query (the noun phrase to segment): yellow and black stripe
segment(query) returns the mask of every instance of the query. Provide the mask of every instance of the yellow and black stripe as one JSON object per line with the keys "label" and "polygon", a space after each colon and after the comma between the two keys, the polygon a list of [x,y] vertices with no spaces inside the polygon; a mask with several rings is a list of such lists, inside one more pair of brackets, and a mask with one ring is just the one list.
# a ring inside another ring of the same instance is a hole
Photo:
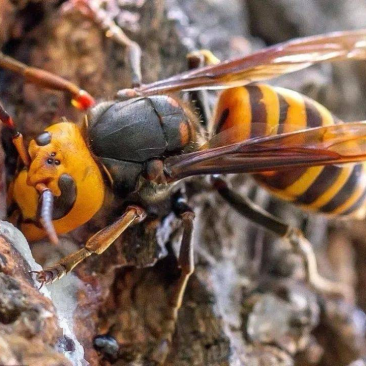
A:
{"label": "yellow and black stripe", "polygon": [[[215,134],[235,127],[235,134],[230,135],[230,143],[242,141],[249,138],[283,133],[310,128],[330,125],[342,122],[334,116],[324,107],[315,101],[294,91],[260,84],[228,89],[221,94],[216,107],[213,129]],[[288,171],[272,172],[255,175],[256,179],[276,196],[301,206],[305,209],[324,213],[330,215],[364,215],[366,198],[366,164],[348,164],[341,166],[330,166],[292,169]]]}

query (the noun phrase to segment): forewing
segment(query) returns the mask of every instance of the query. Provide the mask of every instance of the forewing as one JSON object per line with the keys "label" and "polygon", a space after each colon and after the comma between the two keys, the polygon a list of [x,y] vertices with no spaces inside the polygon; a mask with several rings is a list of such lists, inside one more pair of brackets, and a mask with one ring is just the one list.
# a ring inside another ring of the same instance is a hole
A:
{"label": "forewing", "polygon": [[216,65],[200,68],[176,75],[170,78],[145,85],[136,90],[146,95],[184,90],[205,89],[219,89],[245,85],[249,83],[269,79],[305,68],[317,63],[328,61],[334,61],[348,59],[366,59],[366,29],[354,31],[336,32],[323,35],[296,39],[267,48],[246,57],[230,61],[225,61]]}
{"label": "forewing", "polygon": [[271,136],[254,138],[233,144],[220,146],[216,137],[215,148],[205,148],[199,151],[169,158],[165,160],[165,170],[172,180],[178,180],[189,176],[205,174],[255,173],[287,169],[294,167],[305,167],[334,164],[341,164],[366,160],[366,122],[353,122],[349,123],[327,126]]}

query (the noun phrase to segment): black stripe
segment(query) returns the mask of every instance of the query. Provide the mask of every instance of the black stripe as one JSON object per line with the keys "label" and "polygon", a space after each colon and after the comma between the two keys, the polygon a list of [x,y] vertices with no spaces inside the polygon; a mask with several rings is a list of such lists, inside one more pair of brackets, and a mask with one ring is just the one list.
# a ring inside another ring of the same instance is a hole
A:
{"label": "black stripe", "polygon": [[308,98],[304,98],[305,104],[306,115],[307,123],[307,127],[309,128],[322,126],[323,122],[322,116],[316,107]]}
{"label": "black stripe", "polygon": [[343,216],[343,215],[345,216],[350,214],[358,210],[361,206],[365,204],[366,194],[366,187],[364,191],[362,194],[358,199],[350,208],[340,214]]}
{"label": "black stripe", "polygon": [[343,168],[339,166],[331,165],[324,167],[322,171],[315,180],[305,192],[296,199],[296,203],[306,204],[308,205],[316,201],[320,197],[332,186],[339,176]]}
{"label": "black stripe", "polygon": [[[246,87],[249,94],[249,97],[251,109],[251,120],[252,122],[251,137],[265,136],[266,132],[267,118],[267,111],[265,103],[263,101],[263,93],[259,86],[253,85],[255,86],[250,86]],[[257,126],[256,123],[261,123]],[[255,127],[252,126],[255,125]]]}
{"label": "black stripe", "polygon": [[289,108],[289,104],[286,100],[280,93],[276,92],[279,102],[279,115],[278,128],[278,132],[276,133],[280,134],[283,133],[284,129],[284,122],[286,121],[288,113]]}
{"label": "black stripe", "polygon": [[326,204],[318,209],[322,212],[332,212],[341,205],[346,202],[346,201],[355,189],[357,187],[358,181],[362,173],[362,164],[358,164],[354,166],[354,167],[352,172],[347,181],[334,197]]}
{"label": "black stripe", "polygon": [[217,123],[216,129],[215,130],[215,134],[218,134],[222,129],[223,128],[226,121],[229,115],[229,108],[225,108],[227,109],[224,109]]}
{"label": "black stripe", "polygon": [[274,175],[268,176],[258,174],[254,176],[256,179],[264,184],[268,185],[269,187],[277,189],[282,190],[288,187],[294,183],[301,178],[303,174],[307,171],[308,168],[297,168],[290,170],[282,170]]}

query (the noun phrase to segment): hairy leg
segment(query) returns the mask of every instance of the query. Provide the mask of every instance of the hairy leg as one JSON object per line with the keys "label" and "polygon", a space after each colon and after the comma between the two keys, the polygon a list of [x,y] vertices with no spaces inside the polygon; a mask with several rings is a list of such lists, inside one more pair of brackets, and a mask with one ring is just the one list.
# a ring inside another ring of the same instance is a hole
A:
{"label": "hairy leg", "polygon": [[152,359],[159,364],[163,364],[169,352],[176,326],[178,312],[182,305],[182,301],[189,278],[194,270],[194,255],[192,239],[194,215],[192,209],[180,198],[176,201],[175,208],[176,215],[181,219],[183,226],[183,234],[178,261],[178,264],[181,272],[179,277],[173,288],[169,299],[168,308],[160,339],[159,345],[154,351],[152,355]]}
{"label": "hairy leg", "polygon": [[126,48],[128,61],[131,72],[132,82],[132,87],[138,87],[142,84],[141,67],[141,49],[139,45],[128,37],[124,32],[110,17],[106,11],[98,6],[95,2],[88,0],[69,0],[64,6],[63,11],[67,12],[73,9],[77,9],[88,18],[97,24],[107,37]]}
{"label": "hairy leg", "polygon": [[28,168],[30,164],[30,158],[27,150],[25,146],[23,136],[17,129],[15,122],[0,103],[0,121],[12,131],[12,141],[22,161],[26,168]]}
{"label": "hairy leg", "polygon": [[95,101],[93,97],[85,91],[81,89],[75,84],[65,79],[50,72],[37,68],[32,67],[18,61],[0,52],[0,67],[8,70],[23,76],[26,81],[47,88],[70,93],[72,97],[72,104],[77,108],[81,110],[86,110],[95,105]]}
{"label": "hairy leg", "polygon": [[144,220],[146,216],[145,210],[137,206],[129,206],[121,217],[117,221],[110,225],[99,231],[88,240],[84,247],[79,250],[68,255],[52,266],[45,269],[39,272],[35,272],[37,280],[43,284],[50,284],[67,274],[86,258],[93,254],[102,254],[127,228]]}
{"label": "hairy leg", "polygon": [[328,280],[324,278],[319,274],[317,266],[316,257],[311,244],[304,236],[300,230],[289,225],[267,212],[245,197],[238,194],[229,187],[226,181],[218,177],[213,177],[213,185],[221,196],[227,202],[239,213],[253,222],[289,242],[296,253],[300,254],[304,262],[306,272],[307,282],[318,292],[337,295],[347,295],[347,290],[345,286]]}

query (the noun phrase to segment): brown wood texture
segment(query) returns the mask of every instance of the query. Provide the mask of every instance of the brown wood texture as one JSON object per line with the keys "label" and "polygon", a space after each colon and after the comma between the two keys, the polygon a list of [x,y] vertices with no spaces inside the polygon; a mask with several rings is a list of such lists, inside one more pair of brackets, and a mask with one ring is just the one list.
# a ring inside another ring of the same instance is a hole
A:
{"label": "brown wood texture", "polygon": [[[284,243],[254,227],[231,209],[201,180],[186,185],[197,217],[194,234],[196,271],[189,281],[167,365],[173,366],[240,365],[296,365],[347,366],[356,360],[360,366],[365,353],[366,295],[365,236],[364,221],[357,224],[329,223],[320,217],[306,216],[290,206],[271,199],[250,180],[236,176],[231,183],[241,192],[255,198],[256,202],[305,230],[305,234],[314,244],[323,274],[350,285],[354,291],[350,299],[330,299],[314,293],[303,283],[304,273],[301,261]],[[164,221],[152,220],[131,229],[101,256],[90,258],[74,272],[80,280],[75,294],[78,305],[73,314],[74,330],[84,350],[85,360],[91,365],[152,365],[150,353],[157,344],[169,293],[178,274],[176,260],[181,231],[178,220],[171,213]],[[241,55],[263,46],[263,40],[273,42],[311,34],[310,20],[299,15],[302,1],[176,0],[112,0],[102,2],[111,16],[143,49],[143,81],[151,82],[184,70],[186,66],[186,53],[194,48],[210,48],[222,58]],[[72,80],[100,100],[111,99],[117,90],[129,86],[130,78],[126,65],[124,49],[107,39],[97,27],[77,12],[61,14],[62,1],[51,0],[0,1],[0,34],[1,50],[18,59]],[[71,364],[57,345],[61,341],[71,349],[76,346],[64,337],[56,321],[54,305],[40,294],[27,272],[28,268],[9,240],[0,239],[0,364],[65,365]],[[73,121],[80,121],[82,114],[73,110],[66,95],[23,83],[19,77],[0,71],[0,99],[15,119],[28,140],[49,124],[64,116]],[[283,79],[280,84],[303,91],[341,112],[341,117],[362,119],[365,75],[364,65],[335,66],[332,71],[326,66]],[[33,254],[40,264],[49,265],[84,243],[88,237],[113,219],[118,202],[111,202],[87,225],[62,238],[60,248],[52,247],[46,240],[32,245]],[[305,2],[319,12],[319,19],[331,19],[322,31],[346,29],[349,25],[338,0],[330,18],[324,9],[332,4],[324,0],[321,7],[314,1]],[[109,333],[118,343],[118,350],[110,357],[93,349],[94,336]],[[42,311],[50,315],[45,322]]]}

